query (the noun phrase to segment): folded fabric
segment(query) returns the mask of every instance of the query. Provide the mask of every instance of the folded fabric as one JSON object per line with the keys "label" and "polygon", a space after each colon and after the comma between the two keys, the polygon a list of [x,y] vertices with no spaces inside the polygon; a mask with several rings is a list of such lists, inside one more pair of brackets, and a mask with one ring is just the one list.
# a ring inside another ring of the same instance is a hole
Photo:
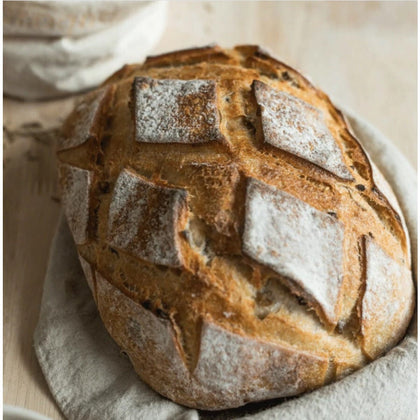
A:
{"label": "folded fabric", "polygon": [[[127,2],[105,2],[108,6],[92,6],[92,2],[66,2],[62,10],[51,4],[57,2],[34,2],[33,8],[39,7],[44,14],[35,14],[32,19],[26,13],[21,20],[9,16],[3,41],[4,92],[8,95],[25,99],[42,99],[58,97],[95,87],[126,63],[142,61],[157,43],[163,32],[166,22],[167,2]],[[64,19],[66,10],[72,11],[66,26]],[[45,34],[55,34],[58,36],[46,36]],[[74,27],[68,24],[73,20]],[[7,2],[5,8],[17,6],[9,6]],[[112,20],[111,11],[115,12]]]}
{"label": "folded fabric", "polygon": [[[337,382],[296,398],[253,404],[237,409],[211,413],[186,408],[171,402],[153,391],[138,378],[127,359],[108,335],[100,319],[94,302],[81,270],[74,243],[62,216],[53,243],[45,281],[40,318],[34,337],[36,354],[53,395],[65,415],[70,419],[122,419],[191,420],[200,418],[270,420],[309,419],[324,420],[342,418],[348,420],[417,419],[417,339],[414,320],[404,340],[387,354],[360,370]],[[354,131],[393,188],[403,210],[411,237],[414,263],[417,267],[416,252],[417,227],[416,222],[416,173],[398,150],[377,130],[357,117],[350,117]]]}

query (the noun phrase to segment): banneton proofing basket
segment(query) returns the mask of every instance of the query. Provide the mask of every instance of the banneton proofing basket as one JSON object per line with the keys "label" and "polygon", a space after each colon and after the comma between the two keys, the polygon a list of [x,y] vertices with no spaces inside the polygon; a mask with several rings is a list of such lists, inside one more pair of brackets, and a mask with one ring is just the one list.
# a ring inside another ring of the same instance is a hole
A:
{"label": "banneton proofing basket", "polygon": [[89,89],[98,85],[126,63],[142,61],[158,42],[165,28],[167,3],[162,1],[105,1],[47,1],[13,2],[4,2],[3,22],[4,26],[3,47],[4,91],[7,95],[24,99],[43,99],[59,97]]}
{"label": "banneton proofing basket", "polygon": [[[36,354],[52,393],[63,413],[70,419],[142,419],[146,418],[188,420],[203,418],[229,419],[238,417],[262,420],[275,418],[283,420],[301,418],[358,420],[369,417],[370,420],[387,418],[416,419],[417,387],[417,343],[415,319],[411,324],[407,334],[401,343],[387,354],[340,381],[295,398],[273,400],[211,414],[183,407],[164,398],[143,383],[135,373],[128,359],[124,356],[105,330],[79,264],[76,248],[62,216],[52,245],[49,264],[44,287],[40,318],[34,337]],[[416,195],[417,185],[415,172],[395,146],[373,127],[360,118],[347,114],[357,136],[393,188],[402,208],[410,234],[413,260],[413,273],[417,267],[417,254]]]}

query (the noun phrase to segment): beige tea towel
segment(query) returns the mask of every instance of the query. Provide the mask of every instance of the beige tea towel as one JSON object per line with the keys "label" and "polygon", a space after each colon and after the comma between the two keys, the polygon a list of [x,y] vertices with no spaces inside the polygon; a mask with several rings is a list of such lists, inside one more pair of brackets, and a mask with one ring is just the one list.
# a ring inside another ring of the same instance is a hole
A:
{"label": "beige tea towel", "polygon": [[60,97],[95,87],[126,63],[142,61],[149,52],[157,45],[166,25],[167,2],[107,1],[49,1],[11,2],[4,2],[4,34],[3,38],[4,92],[8,95],[24,99],[34,100]]}

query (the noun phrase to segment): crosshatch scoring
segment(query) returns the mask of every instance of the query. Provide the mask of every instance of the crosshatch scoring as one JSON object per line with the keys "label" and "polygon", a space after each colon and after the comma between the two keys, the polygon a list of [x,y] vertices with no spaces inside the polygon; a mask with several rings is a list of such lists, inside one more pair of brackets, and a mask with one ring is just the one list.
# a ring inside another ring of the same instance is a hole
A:
{"label": "crosshatch scoring", "polygon": [[[87,95],[65,124],[59,155],[61,163],[60,179],[66,213],[86,275],[105,325],[116,342],[127,352],[139,376],[158,392],[182,404],[205,409],[229,408],[264,399],[295,395],[341,378],[387,351],[403,336],[413,310],[414,292],[410,269],[410,250],[404,219],[393,193],[328,97],[299,73],[256,46],[240,46],[230,50],[211,46],[151,57],[142,65],[126,66],[97,91]],[[385,314],[377,309],[378,302],[387,302]]]}

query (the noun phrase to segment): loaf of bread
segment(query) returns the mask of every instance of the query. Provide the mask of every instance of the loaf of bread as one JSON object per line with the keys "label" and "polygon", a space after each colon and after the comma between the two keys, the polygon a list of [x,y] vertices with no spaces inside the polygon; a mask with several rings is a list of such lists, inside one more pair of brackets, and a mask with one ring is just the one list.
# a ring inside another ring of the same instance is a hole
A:
{"label": "loaf of bread", "polygon": [[413,312],[414,295],[408,235],[404,219],[393,192],[350,129],[344,117],[326,95],[295,70],[255,46],[239,46],[231,50],[210,46],[149,57],[143,65],[126,65],[97,90],[86,95],[66,121],[58,152],[63,207],[80,256],[81,264],[106,329],[130,359],[138,375],[156,391],[182,405],[211,410],[241,406],[249,402],[296,395],[342,378],[390,350],[404,335]]}

